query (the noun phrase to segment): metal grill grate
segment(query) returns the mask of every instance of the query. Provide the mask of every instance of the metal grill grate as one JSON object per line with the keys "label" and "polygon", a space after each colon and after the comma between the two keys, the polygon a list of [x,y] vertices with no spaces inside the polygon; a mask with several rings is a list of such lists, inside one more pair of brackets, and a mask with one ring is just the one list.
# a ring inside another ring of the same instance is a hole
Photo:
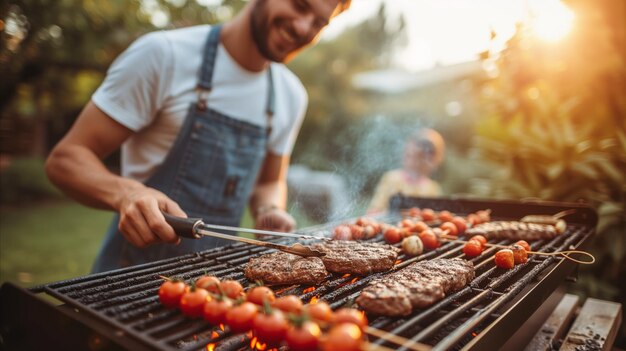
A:
{"label": "metal grill grate", "polygon": [[[158,301],[157,291],[162,281],[159,276],[174,276],[192,280],[204,274],[211,274],[223,279],[235,279],[245,287],[249,284],[243,273],[243,269],[250,258],[272,251],[243,244],[235,244],[229,246],[151,263],[50,284],[31,289],[32,292],[49,294],[119,333],[129,337],[151,349],[164,350],[206,350],[208,344],[215,344],[215,350],[237,350],[249,348],[250,341],[247,335],[233,335],[218,326],[212,326],[203,321],[185,318],[179,311],[166,309]],[[548,296],[573,268],[574,264],[556,257],[531,256],[527,263],[506,271],[495,267],[490,258],[497,249],[489,248],[480,256],[472,259],[476,269],[476,277],[470,285],[425,309],[417,310],[407,318],[395,318],[368,316],[372,326],[409,339],[430,345],[435,349],[478,349],[501,344],[538,305],[542,297]],[[389,273],[378,273],[365,277],[333,275],[313,290],[307,286],[277,287],[279,295],[296,294],[306,303],[314,298],[326,301],[335,309],[351,302],[370,281]],[[511,203],[438,200],[422,200],[401,198],[395,208],[416,206],[451,210],[461,214],[491,207],[495,219],[515,219],[524,214],[557,213],[562,206]],[[595,213],[581,206],[581,220],[571,221],[565,233],[549,241],[538,241],[531,244],[534,251],[551,252],[579,246],[594,232]],[[463,257],[461,243],[449,242],[434,250],[412,258],[400,254],[400,262],[395,269],[399,269],[414,262],[438,257],[443,258]],[[310,233],[322,230],[330,230],[338,223],[329,223],[301,231]],[[380,219],[389,223],[395,223],[401,218],[397,212],[392,212]],[[370,342],[394,348],[398,347],[376,338],[370,338]],[[498,244],[508,245],[510,241],[502,240]],[[276,240],[280,243],[289,243],[289,240]]]}

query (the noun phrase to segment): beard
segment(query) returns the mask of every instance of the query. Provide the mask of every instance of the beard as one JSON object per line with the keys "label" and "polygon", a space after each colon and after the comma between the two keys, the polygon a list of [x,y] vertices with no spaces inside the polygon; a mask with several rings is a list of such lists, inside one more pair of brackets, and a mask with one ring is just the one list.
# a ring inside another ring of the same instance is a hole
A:
{"label": "beard", "polygon": [[[297,36],[290,26],[281,24],[280,19],[269,20],[267,0],[256,0],[252,10],[252,14],[250,18],[250,25],[251,35],[258,50],[265,59],[276,62],[285,62],[294,56],[306,44],[306,40]],[[272,48],[269,43],[270,31],[272,27],[280,28],[281,25],[287,31],[291,34],[292,38],[296,38],[295,48],[290,51],[282,51],[276,48]]]}

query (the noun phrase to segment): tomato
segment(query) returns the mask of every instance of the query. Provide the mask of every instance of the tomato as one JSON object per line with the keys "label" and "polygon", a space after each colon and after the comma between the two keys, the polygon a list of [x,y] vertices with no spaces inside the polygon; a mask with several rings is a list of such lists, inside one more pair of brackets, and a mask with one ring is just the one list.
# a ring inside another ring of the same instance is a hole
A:
{"label": "tomato", "polygon": [[290,350],[295,351],[316,351],[318,348],[321,331],[319,325],[312,321],[306,321],[300,326],[293,326],[288,329],[285,339]]}
{"label": "tomato", "polygon": [[516,264],[525,263],[528,261],[528,257],[527,252],[523,246],[515,244],[510,246],[511,251],[513,252],[514,262]]}
{"label": "tomato", "polygon": [[470,240],[476,240],[480,242],[483,247],[486,246],[487,240],[484,236],[480,235],[475,235],[471,237]]}
{"label": "tomato", "polygon": [[480,241],[472,239],[473,240],[470,240],[466,243],[465,244],[463,248],[463,252],[466,256],[471,257],[476,257],[480,255],[483,251],[484,248],[482,243]]}
{"label": "tomato", "polygon": [[429,226],[425,223],[423,221],[419,221],[415,223],[411,229],[412,232],[419,233],[427,229],[429,229]]}
{"label": "tomato", "polygon": [[217,277],[204,275],[199,278],[195,281],[195,285],[197,288],[201,288],[206,290],[214,294],[219,294],[219,289],[220,281]]}
{"label": "tomato", "polygon": [[479,216],[476,214],[472,213],[467,216],[467,222],[471,224],[473,226],[477,226],[475,225],[481,224],[481,220]]}
{"label": "tomato", "polygon": [[259,338],[261,342],[273,345],[277,344],[284,339],[289,326],[287,318],[281,310],[273,310],[270,314],[258,313],[254,318],[252,328],[255,335]]}
{"label": "tomato", "polygon": [[181,298],[185,292],[187,285],[181,281],[169,280],[162,283],[160,287],[158,293],[159,298],[162,304],[167,307],[172,308],[178,307],[180,303]]}
{"label": "tomato", "polygon": [[332,327],[322,343],[321,348],[324,351],[357,351],[361,350],[362,334],[361,330],[357,325],[350,323],[342,323]]}
{"label": "tomato", "polygon": [[513,251],[509,249],[500,249],[495,255],[495,260],[494,258],[495,263],[498,267],[506,269],[510,269],[514,267],[514,258]]}
{"label": "tomato", "polygon": [[374,226],[370,225],[366,225],[363,230],[365,239],[369,239],[375,237],[377,233],[377,232]]}
{"label": "tomato", "polygon": [[428,222],[433,220],[436,218],[436,214],[435,213],[432,209],[428,208],[421,210],[421,215],[422,219],[424,222]]}
{"label": "tomato", "polygon": [[303,309],[303,304],[299,297],[292,295],[287,295],[276,299],[272,306],[284,312],[289,313],[298,313]]}
{"label": "tomato", "polygon": [[203,316],[203,311],[206,300],[211,298],[207,290],[196,288],[191,288],[189,291],[185,292],[181,298],[180,303],[180,308],[182,313],[189,317],[195,318]]}
{"label": "tomato", "polygon": [[432,230],[429,229],[422,232],[418,235],[422,242],[425,248],[432,249],[438,248],[440,245],[440,243],[437,237]]}
{"label": "tomato", "polygon": [[458,235],[460,235],[464,234],[467,229],[467,224],[466,220],[463,217],[457,216],[450,221],[457,227]]}
{"label": "tomato", "polygon": [[446,210],[442,211],[441,210],[438,214],[438,219],[442,222],[447,222],[452,220],[453,216],[454,215],[450,212]]}
{"label": "tomato", "polygon": [[524,240],[520,240],[514,244],[521,246],[527,251],[531,251],[531,247],[530,247],[529,243]]}
{"label": "tomato", "polygon": [[243,292],[243,288],[241,284],[239,282],[232,280],[225,280],[220,283],[220,287],[223,293],[228,297],[232,299],[236,299],[240,296],[241,296]]}
{"label": "tomato", "polygon": [[415,222],[414,220],[410,219],[403,219],[398,223],[398,227],[403,228],[412,228]]}
{"label": "tomato", "polygon": [[366,217],[360,217],[355,220],[355,224],[359,226],[364,227],[368,225],[370,225],[371,219],[370,219]]}
{"label": "tomato", "polygon": [[458,234],[458,230],[455,224],[451,222],[445,222],[440,225],[440,228],[445,231],[447,230],[449,232],[446,234],[453,236],[457,236]]}
{"label": "tomato", "polygon": [[248,291],[246,296],[246,300],[257,305],[262,306],[264,305],[264,301],[267,300],[271,305],[275,300],[275,296],[273,291],[269,288],[265,286],[258,286],[253,288]]}
{"label": "tomato", "polygon": [[386,242],[391,244],[398,243],[402,239],[402,235],[400,229],[396,227],[390,226],[384,233],[383,235]]}
{"label": "tomato", "polygon": [[333,322],[337,324],[342,323],[352,323],[358,326],[363,330],[368,324],[368,320],[363,312],[352,308],[342,308],[338,310],[333,314]]}
{"label": "tomato", "polygon": [[352,240],[352,235],[350,227],[346,225],[340,225],[336,227],[335,227],[332,238],[336,240]]}
{"label": "tomato", "polygon": [[258,312],[258,306],[249,302],[245,302],[240,305],[234,307],[227,311],[225,316],[225,320],[226,324],[230,327],[231,331],[238,333],[246,332],[252,328],[254,318]]}
{"label": "tomato", "polygon": [[411,217],[419,217],[421,214],[421,210],[417,207],[411,207],[407,212],[408,216]]}
{"label": "tomato", "polygon": [[228,299],[224,299],[220,300],[216,299],[211,299],[204,304],[203,311],[203,318],[214,326],[226,323],[225,316],[228,311],[233,308],[233,304],[232,300]]}
{"label": "tomato", "polygon": [[333,318],[333,312],[328,303],[321,301],[316,302],[318,303],[305,305],[302,310],[313,319],[317,321],[328,322]]}
{"label": "tomato", "polygon": [[355,224],[350,224],[349,227],[351,231],[352,239],[355,240],[362,240],[364,237],[365,236],[364,229],[363,227]]}

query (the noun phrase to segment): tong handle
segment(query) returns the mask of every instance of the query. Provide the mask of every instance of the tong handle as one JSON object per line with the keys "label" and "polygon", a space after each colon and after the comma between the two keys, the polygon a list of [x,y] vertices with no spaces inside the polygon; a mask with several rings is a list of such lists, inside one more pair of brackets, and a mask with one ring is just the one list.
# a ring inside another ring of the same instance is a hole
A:
{"label": "tong handle", "polygon": [[197,232],[197,227],[203,224],[203,220],[200,218],[187,218],[175,216],[162,212],[163,215],[167,223],[172,226],[174,230],[177,235],[185,238],[198,239],[202,237]]}

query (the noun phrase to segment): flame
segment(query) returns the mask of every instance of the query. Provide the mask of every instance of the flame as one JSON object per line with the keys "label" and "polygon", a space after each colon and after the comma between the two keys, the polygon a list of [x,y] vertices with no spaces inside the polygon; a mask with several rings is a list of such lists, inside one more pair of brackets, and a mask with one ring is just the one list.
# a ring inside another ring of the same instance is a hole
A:
{"label": "flame", "polygon": [[344,274],[342,277],[342,278],[346,278],[350,276],[350,274]]}
{"label": "flame", "polygon": [[214,339],[219,337],[220,335],[215,331],[213,331],[211,335],[211,338]]}
{"label": "flame", "polygon": [[224,324],[220,324],[219,327],[223,332],[225,328],[224,325]]}
{"label": "flame", "polygon": [[470,334],[474,337],[478,336],[477,335],[477,333],[473,332]]}
{"label": "flame", "polygon": [[256,349],[260,351],[262,351],[266,349],[267,348],[267,344],[258,342],[256,344]]}
{"label": "flame", "polygon": [[357,277],[356,277],[350,281],[351,284],[357,281],[358,280],[360,279]]}
{"label": "flame", "polygon": [[310,288],[307,288],[303,290],[303,294],[305,294],[313,291],[317,288],[313,287],[308,287]]}
{"label": "flame", "polygon": [[253,337],[253,335],[252,331],[248,331],[246,334],[246,336],[250,339],[254,338]]}
{"label": "flame", "polygon": [[214,343],[210,343],[206,345],[206,350],[209,351],[214,351],[216,344]]}
{"label": "flame", "polygon": [[313,296],[309,302],[309,304],[316,304],[318,301],[318,297],[314,296]]}
{"label": "flame", "polygon": [[402,260],[398,259],[400,260],[396,260],[394,264],[395,265],[396,265],[402,262]]}
{"label": "flame", "polygon": [[256,345],[257,341],[257,337],[253,337],[250,342],[250,348],[254,349]]}

